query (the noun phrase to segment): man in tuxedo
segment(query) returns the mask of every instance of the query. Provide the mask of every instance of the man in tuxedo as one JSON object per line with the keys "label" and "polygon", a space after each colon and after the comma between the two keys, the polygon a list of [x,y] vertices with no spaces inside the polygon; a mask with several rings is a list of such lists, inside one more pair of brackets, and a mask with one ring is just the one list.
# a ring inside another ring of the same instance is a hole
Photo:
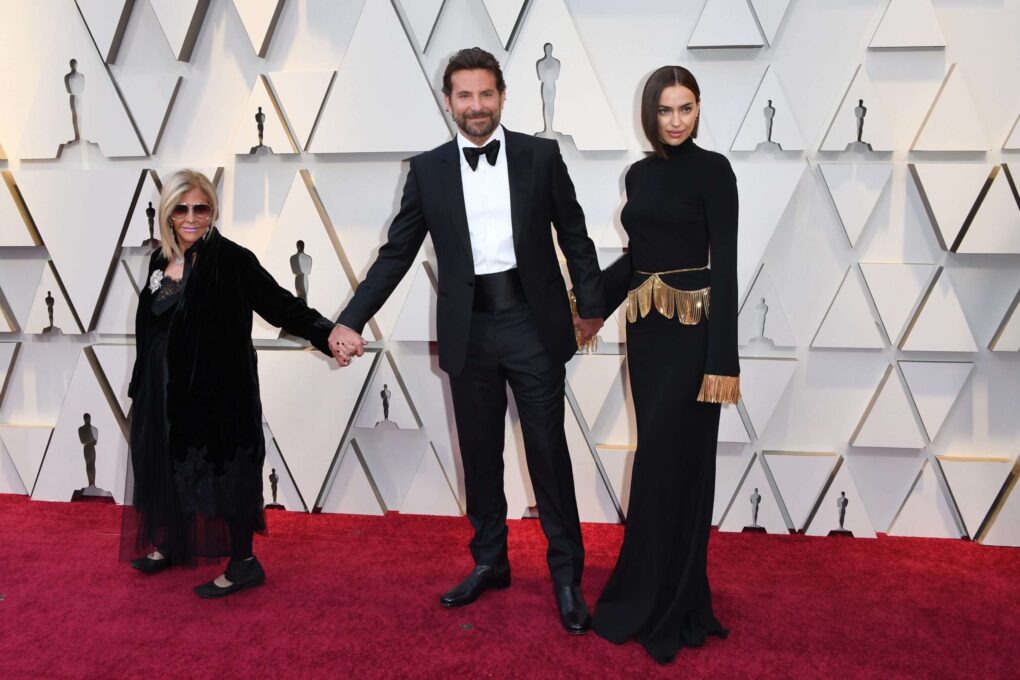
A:
{"label": "man in tuxedo", "polygon": [[[467,578],[440,598],[442,606],[457,607],[473,603],[485,590],[510,586],[503,470],[504,423],[509,383],[520,417],[528,466],[548,547],[547,557],[561,620],[568,633],[583,634],[591,619],[580,589],[584,555],[570,461],[564,430],[565,364],[577,348],[574,328],[587,341],[603,324],[604,302],[599,264],[557,142],[512,132],[499,126],[506,88],[498,61],[486,51],[471,47],[450,58],[443,80],[446,107],[459,129],[456,139],[411,159],[400,207],[375,262],[338,320],[341,332],[332,347],[342,366],[364,353],[361,331],[408,271],[427,233],[431,234],[438,262],[437,334],[440,367],[448,373],[464,470],[468,517],[475,531],[469,546],[476,565]],[[558,244],[566,258],[580,316],[572,322],[570,305],[554,246],[550,224],[555,225]]]}

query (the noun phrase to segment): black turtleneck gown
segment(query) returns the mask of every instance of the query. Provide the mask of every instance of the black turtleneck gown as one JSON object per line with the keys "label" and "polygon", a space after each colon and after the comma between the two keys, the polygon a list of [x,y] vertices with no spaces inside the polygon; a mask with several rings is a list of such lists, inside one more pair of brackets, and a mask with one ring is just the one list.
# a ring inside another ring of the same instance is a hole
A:
{"label": "black turtleneck gown", "polygon": [[705,376],[738,377],[736,261],[738,199],[735,177],[725,156],[702,149],[689,139],[676,147],[667,146],[667,159],[652,155],[632,165],[625,178],[627,200],[621,218],[629,237],[629,251],[604,273],[608,309],[614,309],[652,273],[711,265],[711,269],[661,276],[666,284],[685,291],[711,287],[709,314],[694,325],[685,325],[654,310],[627,326],[627,359],[637,424],[637,441],[624,539],[618,562],[598,602],[592,627],[599,635],[618,644],[634,637],[661,663],[672,661],[680,647],[701,645],[710,633],[724,638],[726,632],[714,614],[707,572],[707,550],[713,506],[720,405],[697,400]]}

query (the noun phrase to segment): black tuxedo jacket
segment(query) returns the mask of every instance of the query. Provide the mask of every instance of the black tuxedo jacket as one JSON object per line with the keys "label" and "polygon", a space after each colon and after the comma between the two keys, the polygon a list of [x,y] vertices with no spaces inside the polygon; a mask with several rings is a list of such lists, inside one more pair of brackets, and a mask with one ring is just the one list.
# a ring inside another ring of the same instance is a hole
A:
{"label": "black tuxedo jacket", "polygon": [[[547,351],[557,361],[566,362],[577,349],[566,290],[552,239],[550,224],[555,226],[559,247],[565,256],[582,318],[604,318],[604,298],[595,248],[586,231],[584,216],[556,142],[505,130],[508,172],[514,249],[525,295]],[[427,232],[431,234],[438,262],[438,293],[437,324],[440,368],[457,376],[464,366],[474,297],[474,266],[462,186],[459,148],[456,139],[412,158],[399,210],[390,227],[387,240],[347,308],[338,317],[338,322],[360,333],[410,268]]]}

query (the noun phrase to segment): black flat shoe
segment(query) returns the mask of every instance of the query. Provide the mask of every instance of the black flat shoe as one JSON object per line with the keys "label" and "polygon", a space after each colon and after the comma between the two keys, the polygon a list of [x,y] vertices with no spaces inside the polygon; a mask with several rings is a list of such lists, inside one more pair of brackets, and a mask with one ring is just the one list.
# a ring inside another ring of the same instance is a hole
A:
{"label": "black flat shoe", "polygon": [[489,565],[477,565],[465,580],[440,597],[440,605],[449,608],[464,606],[473,603],[484,592],[489,589],[504,589],[510,586],[511,582],[510,569],[508,565],[499,570]]}
{"label": "black flat shoe", "polygon": [[160,559],[154,559],[147,556],[142,558],[137,559],[130,561],[130,566],[140,572],[147,574],[155,574],[170,567],[170,560],[165,556]]}
{"label": "black flat shoe", "polygon": [[244,589],[260,585],[265,581],[265,572],[255,557],[250,559],[237,561],[231,560],[228,564],[225,574],[227,580],[231,581],[231,585],[224,587],[216,585],[215,580],[205,583],[194,588],[194,592],[200,597],[206,599],[212,599],[226,596]]}
{"label": "black flat shoe", "polygon": [[572,635],[582,635],[589,629],[591,622],[590,612],[583,598],[580,588],[576,586],[556,586],[554,589],[561,621],[565,630]]}

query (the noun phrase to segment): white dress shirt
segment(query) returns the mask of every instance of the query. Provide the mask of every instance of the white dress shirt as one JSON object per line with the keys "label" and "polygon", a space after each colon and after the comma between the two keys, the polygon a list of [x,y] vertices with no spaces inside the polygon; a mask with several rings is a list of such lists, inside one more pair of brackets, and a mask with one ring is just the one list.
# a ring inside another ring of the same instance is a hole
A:
{"label": "white dress shirt", "polygon": [[457,138],[460,155],[461,177],[475,273],[479,275],[500,272],[516,267],[517,263],[513,243],[510,196],[506,154],[506,142],[503,128],[499,125],[486,143],[496,140],[501,141],[496,165],[490,165],[484,155],[479,157],[477,169],[473,171],[463,155],[463,147],[478,147],[458,132]]}

